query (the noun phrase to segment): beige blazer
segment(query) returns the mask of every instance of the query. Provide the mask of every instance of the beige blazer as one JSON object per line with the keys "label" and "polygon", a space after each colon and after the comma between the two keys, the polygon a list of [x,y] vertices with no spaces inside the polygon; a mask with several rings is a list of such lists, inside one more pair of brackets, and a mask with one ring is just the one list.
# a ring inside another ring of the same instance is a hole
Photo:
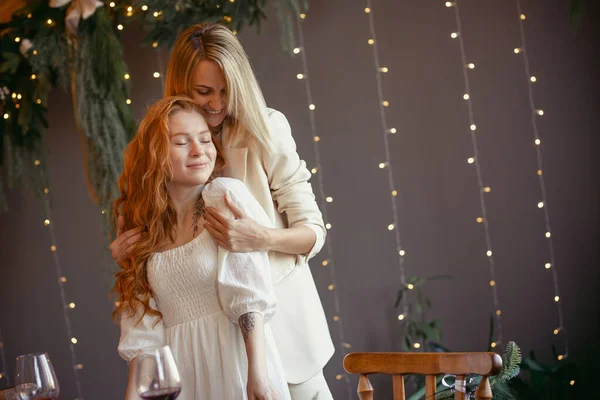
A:
{"label": "beige blazer", "polygon": [[326,233],[321,213],[315,200],[311,185],[308,181],[311,176],[304,161],[300,160],[288,121],[283,114],[275,110],[267,109],[267,120],[274,146],[270,154],[261,146],[250,143],[245,139],[232,144],[227,125],[222,131],[222,143],[227,165],[223,175],[241,180],[261,205],[276,228],[285,228],[303,224],[313,229],[316,235],[316,243],[307,255],[293,255],[272,251],[269,255],[278,303],[278,308],[271,325],[289,383],[297,384],[305,381],[321,370],[334,353],[334,349],[326,319],[308,262],[323,247]]}

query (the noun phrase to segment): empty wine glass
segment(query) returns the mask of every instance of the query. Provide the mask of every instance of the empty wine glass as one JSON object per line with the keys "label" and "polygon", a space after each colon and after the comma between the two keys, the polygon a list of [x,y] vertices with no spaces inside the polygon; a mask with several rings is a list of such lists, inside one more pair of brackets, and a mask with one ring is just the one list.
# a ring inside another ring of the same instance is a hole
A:
{"label": "empty wine glass", "polygon": [[40,400],[55,400],[59,393],[59,385],[50,359],[46,353],[33,353],[17,357],[16,364],[15,390],[20,400],[29,400],[33,399]]}
{"label": "empty wine glass", "polygon": [[138,355],[135,362],[135,377],[136,387],[139,394],[143,399],[172,400],[177,398],[182,388],[180,376],[171,351],[170,346],[161,346],[163,347],[152,348],[141,350]]}

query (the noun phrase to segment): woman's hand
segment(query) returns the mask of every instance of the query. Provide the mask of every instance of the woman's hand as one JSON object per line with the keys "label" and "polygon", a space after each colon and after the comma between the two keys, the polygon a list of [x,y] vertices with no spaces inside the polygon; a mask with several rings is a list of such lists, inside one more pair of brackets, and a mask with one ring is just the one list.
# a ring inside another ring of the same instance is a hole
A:
{"label": "woman's hand", "polygon": [[266,373],[262,374],[253,374],[250,370],[249,373],[247,387],[248,400],[277,400],[281,397],[279,393],[271,381]]}
{"label": "woman's hand", "polygon": [[125,221],[123,216],[119,214],[118,222],[117,238],[113,241],[109,247],[111,251],[111,256],[119,266],[127,257],[135,244],[141,239],[142,230],[141,226],[124,232]]}
{"label": "woman's hand", "polygon": [[219,246],[233,252],[269,251],[269,228],[263,226],[248,216],[226,195],[225,198],[225,203],[232,212],[234,217],[233,220],[227,218],[216,209],[212,207],[207,208],[205,227]]}

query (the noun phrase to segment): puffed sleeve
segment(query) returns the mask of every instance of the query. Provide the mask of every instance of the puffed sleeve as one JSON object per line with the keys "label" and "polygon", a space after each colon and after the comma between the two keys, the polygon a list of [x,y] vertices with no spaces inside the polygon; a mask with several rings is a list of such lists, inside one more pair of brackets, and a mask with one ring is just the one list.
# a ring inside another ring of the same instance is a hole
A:
{"label": "puffed sleeve", "polygon": [[[232,322],[237,324],[240,317],[248,312],[256,312],[261,314],[266,322],[271,319],[275,312],[276,306],[276,299],[272,284],[270,265],[267,251],[260,251],[237,253],[218,247],[218,262],[217,288],[220,301],[226,315]],[[228,178],[218,178],[207,184],[203,191],[205,206],[217,208],[226,218],[234,219],[233,214],[225,203],[224,196],[227,195],[247,215],[262,225],[269,227],[272,223],[258,202],[240,180]]]}
{"label": "puffed sleeve", "polygon": [[286,215],[289,227],[300,225],[305,225],[309,227],[315,232],[316,238],[314,245],[308,253],[304,255],[306,262],[319,252],[325,243],[326,231],[321,213],[318,206],[310,183],[311,173],[307,168],[305,161],[301,160],[297,152],[297,147],[292,135],[290,126],[286,118],[281,112],[274,110],[268,110],[268,122],[273,144],[271,152],[264,150],[262,154],[263,166],[267,175],[273,199],[277,205],[277,211]]}
{"label": "puffed sleeve", "polygon": [[[144,348],[155,347],[161,346],[165,344],[165,329],[162,319],[155,324],[158,317],[145,314],[140,321],[140,315],[144,307],[140,304],[135,315],[130,316],[125,313],[121,314],[120,325],[121,334],[118,346],[118,352],[121,357],[128,362],[137,356],[138,351]],[[157,309],[156,303],[152,297],[149,302],[152,308]]]}

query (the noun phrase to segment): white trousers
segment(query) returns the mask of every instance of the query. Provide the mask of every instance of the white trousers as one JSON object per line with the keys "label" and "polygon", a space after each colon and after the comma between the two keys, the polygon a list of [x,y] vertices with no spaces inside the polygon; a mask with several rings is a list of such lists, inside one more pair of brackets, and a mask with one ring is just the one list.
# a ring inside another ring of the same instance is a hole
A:
{"label": "white trousers", "polygon": [[292,400],[334,400],[323,374],[322,370],[306,381],[299,384],[288,384],[288,385]]}

